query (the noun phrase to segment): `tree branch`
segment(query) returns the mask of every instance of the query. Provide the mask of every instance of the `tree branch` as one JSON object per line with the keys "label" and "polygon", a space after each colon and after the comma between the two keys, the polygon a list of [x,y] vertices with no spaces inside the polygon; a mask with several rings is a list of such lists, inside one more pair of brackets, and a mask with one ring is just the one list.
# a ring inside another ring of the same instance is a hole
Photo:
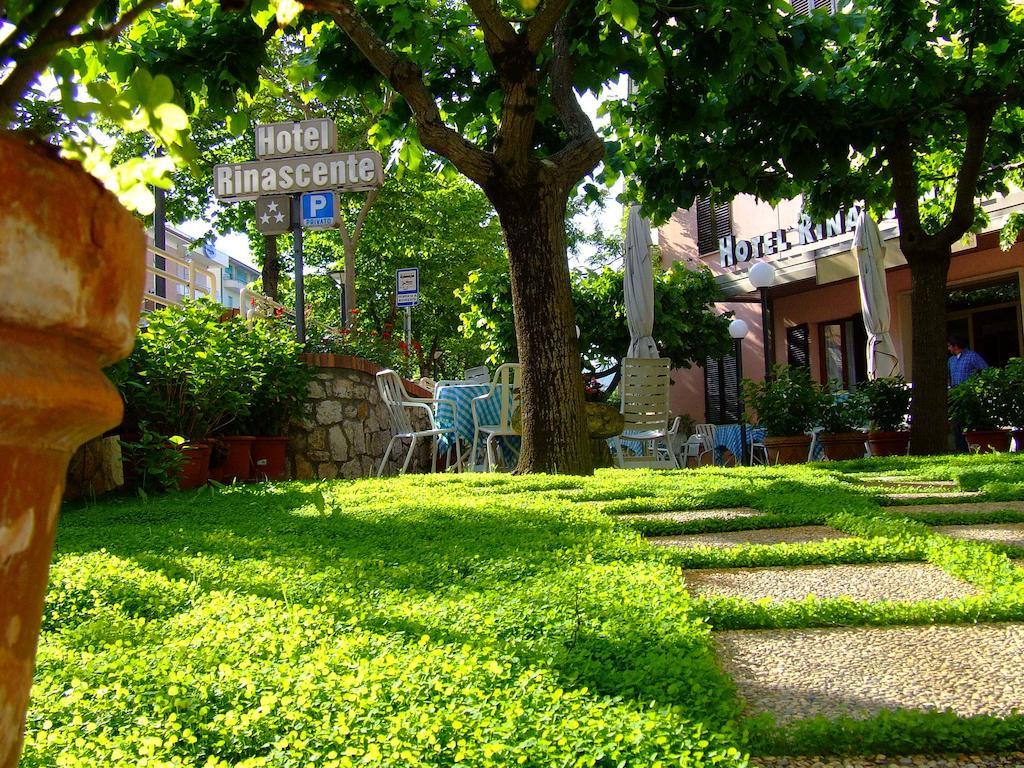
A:
{"label": "tree branch", "polygon": [[977,104],[965,111],[967,122],[967,132],[963,157],[957,177],[955,201],[949,221],[935,236],[940,241],[952,245],[968,231],[975,219],[975,198],[983,161],[988,134],[998,106],[992,102],[985,104]]}
{"label": "tree branch", "polygon": [[370,63],[406,101],[413,113],[421,142],[427,148],[448,158],[460,172],[481,186],[487,181],[493,170],[493,158],[442,121],[436,102],[422,80],[422,72],[412,63],[394,53],[358,12],[351,0],[306,0],[306,8],[328,12]]}
{"label": "tree branch", "polygon": [[914,155],[910,140],[909,131],[905,125],[901,125],[894,131],[892,139],[885,144],[885,153],[890,170],[891,186],[900,227],[901,239],[907,238],[907,242],[924,242],[927,238],[922,228],[919,205],[917,172],[914,163]]}
{"label": "tree branch", "polygon": [[564,15],[569,5],[572,0],[544,0],[536,14],[527,24],[526,31],[528,49],[534,54],[539,52],[559,21]]}
{"label": "tree branch", "polygon": [[465,0],[479,21],[484,35],[485,43],[492,54],[492,60],[495,54],[500,55],[505,50],[514,45],[517,39],[517,33],[509,21],[505,18],[494,0]]}
{"label": "tree branch", "polygon": [[133,23],[144,13],[162,4],[166,0],[143,0],[108,26],[98,28],[82,33],[70,36],[68,46],[63,47],[77,46],[87,43],[104,41],[112,39]]}
{"label": "tree branch", "polygon": [[21,99],[32,84],[47,67],[58,50],[63,46],[55,45],[70,36],[72,30],[80,26],[93,10],[99,0],[71,0],[58,15],[51,18],[42,28],[34,41],[19,54],[19,61],[8,72],[6,77],[0,84],[0,121],[5,120],[7,115],[12,114],[16,103]]}

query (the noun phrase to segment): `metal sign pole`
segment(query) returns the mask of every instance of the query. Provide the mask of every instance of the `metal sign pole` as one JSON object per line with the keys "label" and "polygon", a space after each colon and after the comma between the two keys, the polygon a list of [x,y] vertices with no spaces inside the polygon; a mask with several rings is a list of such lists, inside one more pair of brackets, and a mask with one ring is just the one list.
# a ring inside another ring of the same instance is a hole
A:
{"label": "metal sign pole", "polygon": [[292,228],[294,248],[295,274],[295,325],[297,341],[301,344],[305,344],[306,336],[305,320],[303,246],[301,199],[300,194],[293,194],[290,199]]}
{"label": "metal sign pole", "polygon": [[404,324],[406,351],[406,376],[411,376],[411,355],[412,351],[411,347],[412,339],[411,307],[407,306],[404,309]]}

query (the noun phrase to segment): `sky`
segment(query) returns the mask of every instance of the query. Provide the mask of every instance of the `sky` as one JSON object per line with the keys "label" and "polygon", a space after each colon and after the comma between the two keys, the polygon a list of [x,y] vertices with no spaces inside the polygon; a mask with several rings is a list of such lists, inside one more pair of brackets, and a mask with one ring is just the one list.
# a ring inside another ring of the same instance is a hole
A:
{"label": "sky", "polygon": [[[611,232],[621,225],[622,217],[622,206],[614,199],[622,190],[621,179],[611,190],[606,199],[606,206],[598,218],[588,217],[577,217],[577,225],[589,232],[593,232],[595,224],[599,221],[604,231]],[[245,234],[237,233],[216,238],[216,248],[251,266],[256,266],[250,255],[248,238]],[[601,99],[591,94],[585,94],[580,97],[581,106],[597,127],[607,124],[607,119],[598,117],[596,113]],[[198,238],[207,233],[210,227],[207,222],[192,220],[175,226],[189,236]],[[616,98],[625,92],[625,78],[619,83],[604,92],[602,98]],[[582,266],[592,253],[592,249],[587,248],[578,259],[573,259],[572,267]]]}

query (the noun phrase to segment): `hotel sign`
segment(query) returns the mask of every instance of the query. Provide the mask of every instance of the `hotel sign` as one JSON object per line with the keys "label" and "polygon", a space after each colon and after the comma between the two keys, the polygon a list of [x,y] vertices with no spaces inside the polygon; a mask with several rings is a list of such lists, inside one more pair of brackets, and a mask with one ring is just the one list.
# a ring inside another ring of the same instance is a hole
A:
{"label": "hotel sign", "polygon": [[258,161],[219,164],[214,167],[214,193],[217,198],[230,202],[256,199],[263,196],[327,190],[364,191],[379,187],[383,181],[383,167],[380,155],[373,151],[337,152],[337,130],[332,120],[317,119],[294,123],[276,123],[256,126],[255,136]]}
{"label": "hotel sign", "polygon": [[840,210],[833,217],[822,223],[814,223],[808,215],[802,213],[796,227],[791,229],[778,229],[747,240],[737,240],[731,235],[719,239],[720,262],[722,267],[738,266],[738,264],[781,254],[794,247],[808,245],[853,233],[861,208],[856,205],[847,210]]}

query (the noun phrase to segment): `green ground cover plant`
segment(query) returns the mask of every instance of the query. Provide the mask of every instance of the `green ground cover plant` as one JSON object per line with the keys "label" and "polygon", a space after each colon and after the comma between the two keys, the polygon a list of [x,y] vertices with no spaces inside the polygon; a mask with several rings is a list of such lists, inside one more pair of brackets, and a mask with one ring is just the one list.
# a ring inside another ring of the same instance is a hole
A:
{"label": "green ground cover plant", "polygon": [[[731,682],[714,664],[711,629],[1024,620],[1024,572],[1009,561],[1003,548],[941,536],[921,519],[885,514],[861,479],[886,474],[961,480],[1024,498],[1024,461],[997,456],[668,472],[607,470],[592,478],[483,476],[431,477],[246,486],[70,507],[63,514],[55,551],[23,766],[46,766],[456,766],[744,766],[746,753],[814,754],[931,748],[1000,749],[1024,743],[1021,718],[960,718],[940,713],[893,712],[864,721],[803,721],[781,728],[765,718],[745,718]],[[679,575],[682,568],[885,562],[927,561],[974,585],[980,594],[959,600],[869,604],[813,598],[781,604],[689,596]],[[822,523],[854,537],[816,543],[680,551],[653,547],[638,535]],[[751,506],[763,515],[693,524],[622,518],[623,513]]]}

